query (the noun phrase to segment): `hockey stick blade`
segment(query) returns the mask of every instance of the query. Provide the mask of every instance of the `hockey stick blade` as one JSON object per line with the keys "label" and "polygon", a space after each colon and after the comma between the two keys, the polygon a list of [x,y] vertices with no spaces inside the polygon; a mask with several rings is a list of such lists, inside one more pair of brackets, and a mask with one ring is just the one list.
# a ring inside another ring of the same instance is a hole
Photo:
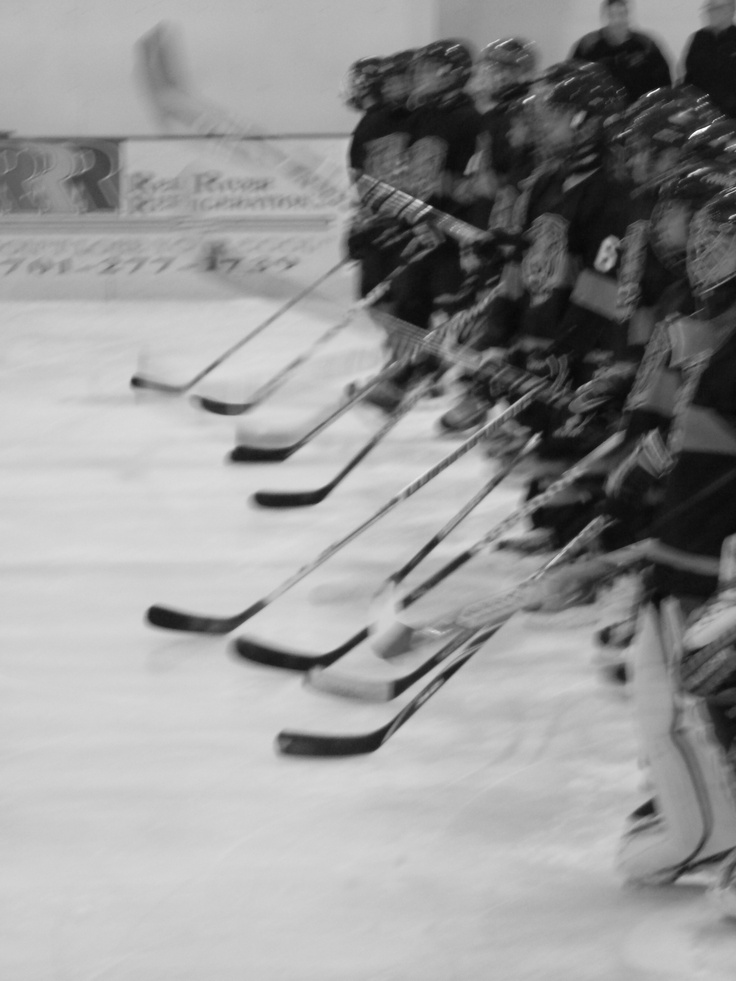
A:
{"label": "hockey stick blade", "polygon": [[232,648],[240,657],[255,663],[283,669],[304,672],[314,667],[327,667],[337,660],[368,637],[368,629],[365,628],[339,646],[325,653],[312,655],[301,652],[271,646],[252,638],[240,637],[235,640]]}
{"label": "hockey stick blade", "polygon": [[[484,631],[480,633],[424,687],[386,724],[369,732],[354,734],[320,733],[284,729],[276,736],[276,750],[285,755],[320,757],[342,757],[366,754],[377,750],[443,686],[482,645],[490,634]],[[457,646],[463,646],[461,641]]]}
{"label": "hockey stick blade", "polygon": [[242,613],[229,617],[205,616],[181,612],[161,605],[153,605],[146,611],[146,620],[151,625],[163,629],[182,632],[192,632],[216,635],[222,635],[230,632],[235,629],[248,619],[264,609],[266,604],[262,601],[258,601]]}
{"label": "hockey stick blade", "polygon": [[276,509],[281,508],[291,508],[313,506],[323,501],[334,488],[339,481],[334,479],[330,483],[319,489],[311,491],[284,492],[276,491],[256,491],[252,497],[252,501],[260,507]]}
{"label": "hockey stick blade", "polygon": [[253,501],[262,507],[281,508],[309,506],[316,505],[325,499],[331,492],[367,456],[430,389],[432,380],[428,379],[415,388],[413,392],[407,396],[379,430],[375,432],[351,458],[332,480],[322,487],[309,491],[258,491],[253,496]]}
{"label": "hockey stick blade", "polygon": [[134,374],[130,380],[130,386],[135,389],[149,390],[169,394],[183,394],[188,388],[190,384],[178,385],[170,384],[158,381],[139,374]]}
{"label": "hockey stick blade", "polygon": [[211,413],[226,416],[233,416],[243,414],[251,409],[256,404],[253,402],[243,402],[239,403],[227,402],[204,396],[193,396],[191,401],[201,408]]}
{"label": "hockey stick blade", "polygon": [[287,459],[299,449],[303,441],[299,440],[298,442],[284,447],[271,447],[246,444],[239,444],[229,453],[228,458],[231,462],[240,463],[267,462],[282,462]]}
{"label": "hockey stick blade", "polygon": [[[478,631],[474,629],[460,628],[453,631],[440,648],[426,658],[415,668],[393,678],[342,676],[324,670],[323,666],[316,666],[306,675],[305,682],[307,686],[323,692],[357,700],[373,702],[387,702],[396,698],[449,657],[463,643],[471,638]],[[503,621],[494,628],[499,629]]]}

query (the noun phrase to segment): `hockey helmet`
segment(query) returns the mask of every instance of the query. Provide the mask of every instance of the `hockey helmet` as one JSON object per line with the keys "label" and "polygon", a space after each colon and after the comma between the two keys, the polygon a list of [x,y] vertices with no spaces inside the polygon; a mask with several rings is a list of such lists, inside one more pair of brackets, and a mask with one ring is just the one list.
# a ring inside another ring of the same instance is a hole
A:
{"label": "hockey helmet", "polygon": [[635,183],[644,189],[652,189],[676,173],[676,169],[685,159],[687,143],[693,133],[717,117],[717,112],[707,98],[697,90],[687,87],[673,89],[663,88],[649,93],[636,102],[627,112],[626,124],[621,135],[627,149],[631,175]]}
{"label": "hockey helmet", "polygon": [[491,42],[482,49],[475,62],[468,88],[472,94],[482,97],[492,98],[509,87],[527,80],[535,72],[538,60],[535,46],[530,42],[520,38],[503,38]]}
{"label": "hockey helmet", "polygon": [[603,148],[610,128],[625,105],[625,92],[601,65],[589,62],[567,61],[551,66],[533,86],[535,108],[544,155],[564,156],[572,166],[577,166],[599,154]]}
{"label": "hockey helmet", "polygon": [[699,163],[727,167],[736,167],[736,121],[728,117],[722,116],[712,120],[696,129],[688,136],[684,146],[684,159]]}
{"label": "hockey helmet", "polygon": [[733,187],[736,183],[736,177],[726,169],[711,166],[703,166],[686,171],[662,183],[650,220],[650,240],[653,251],[665,268],[678,275],[683,275],[685,270],[687,247],[691,222],[694,214],[719,192]]}
{"label": "hockey helmet", "polygon": [[340,92],[342,100],[347,107],[358,112],[364,112],[370,108],[381,103],[381,94],[382,59],[377,57],[360,58],[350,66],[341,86]]}
{"label": "hockey helmet", "polygon": [[412,84],[412,71],[416,53],[415,49],[410,49],[392,54],[383,59],[381,69],[381,89],[383,102],[387,107],[399,108],[405,106],[411,92]]}
{"label": "hockey helmet", "polygon": [[472,69],[472,59],[468,46],[457,40],[447,39],[430,43],[417,51],[414,59],[415,69],[415,97],[419,103],[425,103],[462,91],[470,77]]}
{"label": "hockey helmet", "polygon": [[719,192],[705,206],[695,213],[691,223],[687,247],[687,275],[694,293],[702,300],[714,291],[736,279],[736,188]]}

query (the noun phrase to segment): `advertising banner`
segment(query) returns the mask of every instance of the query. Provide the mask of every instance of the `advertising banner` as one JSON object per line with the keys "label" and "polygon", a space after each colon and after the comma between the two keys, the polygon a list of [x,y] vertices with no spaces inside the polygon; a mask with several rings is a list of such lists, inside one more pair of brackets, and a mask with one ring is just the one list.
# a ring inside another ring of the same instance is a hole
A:
{"label": "advertising banner", "polygon": [[[350,196],[345,163],[346,138],[298,139],[278,142],[291,166],[275,171],[259,159],[258,142],[194,139],[109,140],[101,139],[28,141],[17,138],[0,142],[0,297],[8,277],[69,278],[79,274],[107,277],[156,276],[212,270],[227,275],[267,272],[289,274],[333,263],[339,249]],[[319,176],[325,195],[305,190],[294,177],[294,162]]]}

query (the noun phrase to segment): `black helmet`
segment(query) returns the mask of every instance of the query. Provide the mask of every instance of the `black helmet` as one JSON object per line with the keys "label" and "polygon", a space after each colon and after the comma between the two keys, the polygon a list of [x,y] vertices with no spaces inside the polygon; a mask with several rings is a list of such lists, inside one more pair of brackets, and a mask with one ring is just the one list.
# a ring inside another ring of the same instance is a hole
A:
{"label": "black helmet", "polygon": [[693,290],[701,299],[736,278],[736,188],[720,192],[693,216],[687,248],[687,275]]}

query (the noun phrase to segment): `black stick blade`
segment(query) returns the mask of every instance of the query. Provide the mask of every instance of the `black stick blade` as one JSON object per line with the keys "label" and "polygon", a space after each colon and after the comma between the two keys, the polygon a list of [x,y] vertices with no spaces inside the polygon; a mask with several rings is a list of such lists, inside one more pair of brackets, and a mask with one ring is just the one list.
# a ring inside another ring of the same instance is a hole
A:
{"label": "black stick blade", "polygon": [[170,394],[180,394],[184,392],[188,386],[174,385],[158,381],[136,374],[130,378],[130,386],[133,388],[150,390]]}
{"label": "black stick blade", "polygon": [[249,402],[235,403],[223,401],[203,396],[194,396],[191,401],[196,404],[201,408],[211,413],[227,416],[233,416],[243,414],[252,408],[255,403]]}
{"label": "black stick blade", "polygon": [[154,605],[149,608],[146,613],[146,619],[148,623],[159,628],[175,631],[191,632],[220,635],[230,632],[239,624],[241,618],[229,618],[202,616],[175,610],[164,606]]}
{"label": "black stick blade", "polygon": [[241,444],[235,447],[229,455],[229,461],[239,463],[262,462],[280,462],[286,459],[294,453],[298,446],[275,447],[260,446]]}
{"label": "black stick blade", "polygon": [[315,667],[329,666],[368,637],[368,628],[364,629],[339,646],[325,653],[312,655],[296,651],[270,646],[250,637],[238,637],[233,646],[235,652],[244,659],[267,666],[303,672]]}
{"label": "black stick blade", "polygon": [[281,754],[316,757],[336,757],[366,754],[378,749],[445,684],[476,651],[483,644],[482,640],[474,640],[406,704],[399,711],[388,723],[372,731],[355,734],[315,733],[284,730],[277,735],[275,743],[277,749]]}
{"label": "black stick blade", "polygon": [[332,488],[331,484],[323,488],[310,491],[297,491],[293,492],[283,491],[257,491],[251,498],[252,502],[261,507],[277,509],[278,508],[287,508],[313,506],[324,500]]}
{"label": "black stick blade", "polygon": [[375,751],[381,746],[390,724],[368,733],[352,735],[340,735],[299,732],[285,729],[277,735],[275,743],[278,752],[284,755],[316,757],[342,757],[366,754]]}

